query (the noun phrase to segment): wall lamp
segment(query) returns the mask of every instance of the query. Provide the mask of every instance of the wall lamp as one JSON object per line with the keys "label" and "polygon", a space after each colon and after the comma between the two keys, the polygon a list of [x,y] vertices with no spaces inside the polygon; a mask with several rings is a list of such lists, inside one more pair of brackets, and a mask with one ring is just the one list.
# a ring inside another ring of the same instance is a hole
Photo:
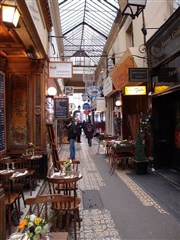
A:
{"label": "wall lamp", "polygon": [[132,19],[135,19],[135,17],[139,17],[138,16],[143,10],[146,6],[147,0],[119,0],[119,3],[121,11],[123,15],[128,15],[132,17]]}
{"label": "wall lamp", "polygon": [[17,8],[17,6],[8,4],[11,2],[8,1],[4,1],[6,2],[1,4],[2,14],[2,21],[5,26],[9,29],[10,28],[14,28],[18,27],[19,17],[20,19],[20,14]]}
{"label": "wall lamp", "polygon": [[57,89],[54,87],[49,87],[48,90],[48,95],[51,96],[55,96],[57,93]]}
{"label": "wall lamp", "polygon": [[122,105],[121,101],[119,100],[118,99],[115,103],[116,108],[117,107],[121,107]]}

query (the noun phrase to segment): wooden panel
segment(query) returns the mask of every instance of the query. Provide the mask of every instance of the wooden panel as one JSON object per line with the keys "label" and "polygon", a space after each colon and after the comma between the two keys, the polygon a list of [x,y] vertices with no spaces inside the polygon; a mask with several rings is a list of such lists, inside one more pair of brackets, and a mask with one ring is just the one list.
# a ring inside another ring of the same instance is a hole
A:
{"label": "wooden panel", "polygon": [[1,71],[0,73],[0,154],[3,154],[6,150],[6,142],[5,137],[6,139],[5,132],[5,126],[6,120],[5,107],[6,109],[5,104],[5,78],[3,73]]}
{"label": "wooden panel", "polygon": [[6,238],[6,226],[5,215],[6,217],[5,210],[5,197],[4,193],[3,188],[2,189],[0,185],[0,238],[1,240],[5,240]]}
{"label": "wooden panel", "polygon": [[27,92],[27,75],[25,74],[12,74],[10,75],[11,93],[11,107],[12,105],[11,112],[11,138],[10,136],[11,142],[11,146],[19,146],[26,145],[27,143]]}

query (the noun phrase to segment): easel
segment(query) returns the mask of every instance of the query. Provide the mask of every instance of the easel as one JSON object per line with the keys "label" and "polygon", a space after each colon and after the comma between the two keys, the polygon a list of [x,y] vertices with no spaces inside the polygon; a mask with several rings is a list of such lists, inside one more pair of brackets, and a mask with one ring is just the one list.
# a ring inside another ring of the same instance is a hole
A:
{"label": "easel", "polygon": [[50,123],[46,124],[49,138],[49,142],[52,155],[52,161],[55,169],[57,169],[57,166],[56,161],[60,160],[59,159],[58,154],[58,149],[56,140],[54,132],[53,124],[48,124]]}

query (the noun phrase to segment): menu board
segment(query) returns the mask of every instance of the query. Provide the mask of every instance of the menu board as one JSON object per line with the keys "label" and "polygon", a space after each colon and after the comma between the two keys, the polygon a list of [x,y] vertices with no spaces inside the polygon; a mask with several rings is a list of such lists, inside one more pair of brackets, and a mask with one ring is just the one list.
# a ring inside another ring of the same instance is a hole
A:
{"label": "menu board", "polygon": [[67,97],[64,97],[60,98],[56,98],[54,99],[55,103],[54,101],[55,113],[55,118],[58,119],[68,119],[69,117],[69,98]]}
{"label": "menu board", "polygon": [[5,92],[5,83],[4,83],[5,81],[4,74],[0,72],[0,151],[1,153],[4,149],[5,151],[5,94],[4,96]]}

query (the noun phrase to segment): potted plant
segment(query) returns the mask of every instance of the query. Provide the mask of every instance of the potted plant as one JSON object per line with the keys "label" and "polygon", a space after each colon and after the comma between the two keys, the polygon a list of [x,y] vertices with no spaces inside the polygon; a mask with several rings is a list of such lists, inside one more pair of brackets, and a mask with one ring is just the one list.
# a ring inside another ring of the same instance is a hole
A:
{"label": "potted plant", "polygon": [[148,165],[148,160],[146,158],[145,152],[144,139],[143,132],[139,131],[138,131],[136,139],[135,150],[135,152],[134,167],[136,174],[140,175],[145,174],[147,173]]}

